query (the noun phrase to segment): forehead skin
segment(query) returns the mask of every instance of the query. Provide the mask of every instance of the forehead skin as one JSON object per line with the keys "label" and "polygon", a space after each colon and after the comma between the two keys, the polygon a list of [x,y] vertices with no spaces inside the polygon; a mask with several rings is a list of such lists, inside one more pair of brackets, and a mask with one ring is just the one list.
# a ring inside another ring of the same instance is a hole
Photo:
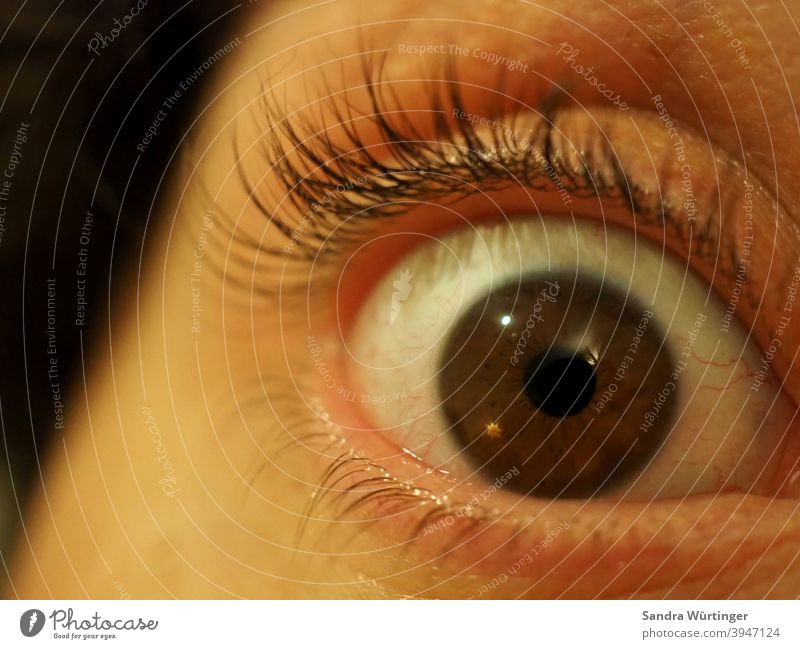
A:
{"label": "forehead skin", "polygon": [[[122,318],[115,321],[105,352],[92,372],[86,400],[92,412],[75,413],[63,447],[60,443],[48,464],[46,494],[36,493],[26,542],[20,550],[13,577],[15,591],[23,597],[117,597],[119,583],[134,597],[318,596],[372,597],[409,595],[423,590],[431,574],[392,588],[339,571],[340,581],[350,584],[333,593],[313,585],[313,575],[297,573],[298,582],[268,578],[288,565],[296,520],[279,507],[243,498],[234,486],[241,475],[230,467],[247,464],[255,450],[247,445],[248,435],[215,411],[214,398],[229,399],[237,372],[249,377],[250,339],[243,335],[242,349],[221,350],[209,326],[198,340],[186,336],[192,305],[184,271],[192,263],[168,248],[166,232],[143,293],[138,329]],[[596,74],[633,105],[652,111],[651,96],[660,94],[673,114],[744,160],[795,219],[800,215],[800,139],[794,95],[800,87],[798,19],[800,2],[718,2],[723,15],[708,3],[678,0],[669,2],[546,2],[438,1],[302,3],[294,0],[283,3],[258,2],[244,7],[238,31],[243,43],[222,63],[204,115],[198,151],[210,147],[200,174],[211,179],[233,164],[229,142],[216,137],[263,88],[265,70],[285,80],[288,100],[301,105],[328,82],[331,90],[359,81],[357,66],[342,65],[341,75],[326,75],[317,62],[399,44],[453,43],[519,58],[549,79],[563,78],[566,63],[553,53],[563,41],[572,44]],[[786,569],[797,557],[798,524],[788,526],[752,576],[752,563],[740,562],[719,578],[717,591],[703,590],[703,596],[726,596],[747,577],[737,595],[797,595],[798,572]],[[163,496],[151,436],[142,426],[142,382],[147,383],[148,403],[182,483],[181,506]],[[487,85],[496,82],[496,69],[466,64],[459,68],[459,81]],[[661,584],[638,595],[694,597],[693,584]],[[393,57],[386,75],[410,74],[417,61]],[[597,101],[596,90],[577,83],[570,91],[587,102]],[[475,589],[456,582],[445,596],[468,597]],[[271,475],[265,488],[276,493],[290,488]],[[195,361],[207,363],[202,390]],[[223,435],[209,424],[208,408],[218,419]],[[737,48],[747,53],[747,68],[738,57]],[[174,205],[163,214],[165,223],[174,216]],[[259,533],[242,533],[241,521]],[[520,88],[521,92],[535,95],[541,88]]]}

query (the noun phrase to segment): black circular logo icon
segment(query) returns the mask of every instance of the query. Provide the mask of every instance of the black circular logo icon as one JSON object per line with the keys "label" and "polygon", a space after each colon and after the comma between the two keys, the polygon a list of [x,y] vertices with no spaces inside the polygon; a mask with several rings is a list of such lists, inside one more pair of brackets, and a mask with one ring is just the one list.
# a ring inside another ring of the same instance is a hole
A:
{"label": "black circular logo icon", "polygon": [[45,615],[41,610],[35,609],[30,609],[22,614],[20,621],[20,629],[23,635],[27,637],[32,637],[37,635],[42,629],[45,623]]}

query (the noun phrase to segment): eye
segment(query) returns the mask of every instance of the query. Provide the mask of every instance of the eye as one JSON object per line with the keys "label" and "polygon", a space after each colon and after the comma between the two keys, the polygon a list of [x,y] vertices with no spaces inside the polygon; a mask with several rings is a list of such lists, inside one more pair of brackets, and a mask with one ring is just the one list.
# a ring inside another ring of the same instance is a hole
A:
{"label": "eye", "polygon": [[791,412],[783,396],[768,384],[757,392],[751,390],[761,354],[740,323],[727,324],[725,306],[683,261],[632,232],[586,219],[555,216],[522,218],[461,230],[422,244],[392,267],[365,301],[348,336],[348,369],[369,423],[435,469],[446,471],[458,481],[492,482],[505,475],[504,488],[543,498],[602,497],[646,499],[730,490],[753,491],[768,472]]}
{"label": "eye", "polygon": [[751,548],[752,521],[769,515],[773,524],[793,509],[798,438],[794,424],[792,346],[769,352],[785,297],[764,290],[791,271],[791,256],[775,258],[772,241],[791,238],[791,221],[777,217],[770,190],[699,132],[666,124],[649,110],[619,110],[536,97],[524,106],[497,100],[495,89],[461,91],[457,84],[377,84],[367,78],[367,90],[322,105],[323,112],[267,105],[268,157],[247,155],[245,189],[266,220],[249,219],[259,246],[253,288],[271,296],[254,316],[261,374],[284,373],[287,379],[269,394],[270,407],[292,440],[285,464],[304,500],[299,545],[360,558],[354,566],[372,576],[402,575],[410,590],[456,577],[471,591],[470,579],[502,573],[531,547],[548,548],[518,574],[510,593],[554,593],[621,593],[670,587],[712,537],[719,571],[739,548]]}
{"label": "eye", "polygon": [[[540,500],[605,499],[643,502],[722,492],[776,495],[795,461],[786,457],[794,408],[771,374],[784,360],[778,352],[767,358],[755,340],[775,317],[765,306],[748,330],[736,316],[748,307],[770,259],[768,200],[737,167],[690,132],[681,131],[681,155],[675,156],[672,133],[653,115],[564,107],[548,119],[530,112],[508,118],[519,132],[470,130],[463,122],[469,111],[455,110],[456,126],[437,121],[428,139],[413,127],[407,137],[385,122],[381,127],[392,143],[388,158],[357,141],[355,125],[341,148],[327,130],[321,155],[300,147],[314,135],[287,133],[306,163],[281,170],[319,215],[336,222],[307,233],[308,217],[286,231],[292,256],[305,245],[318,255],[307,276],[292,281],[309,288],[301,295],[287,286],[308,321],[307,355],[292,372],[309,409],[342,432],[341,444],[420,491],[462,497],[499,482],[502,492]],[[733,285],[738,297],[749,291],[750,300],[719,299],[716,293]],[[741,285],[732,284],[742,258],[750,264]],[[343,169],[318,166],[323,159],[342,161]],[[745,221],[723,228],[744,212]],[[693,161],[687,181],[686,156]]]}

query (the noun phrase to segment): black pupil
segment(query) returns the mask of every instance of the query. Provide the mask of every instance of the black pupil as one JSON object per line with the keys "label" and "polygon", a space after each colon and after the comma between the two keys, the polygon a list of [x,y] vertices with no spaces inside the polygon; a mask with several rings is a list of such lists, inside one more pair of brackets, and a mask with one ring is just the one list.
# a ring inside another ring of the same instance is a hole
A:
{"label": "black pupil", "polygon": [[561,418],[578,414],[590,403],[595,392],[596,381],[593,363],[588,358],[568,353],[538,359],[530,364],[525,373],[525,392],[532,403],[546,414],[555,417]]}

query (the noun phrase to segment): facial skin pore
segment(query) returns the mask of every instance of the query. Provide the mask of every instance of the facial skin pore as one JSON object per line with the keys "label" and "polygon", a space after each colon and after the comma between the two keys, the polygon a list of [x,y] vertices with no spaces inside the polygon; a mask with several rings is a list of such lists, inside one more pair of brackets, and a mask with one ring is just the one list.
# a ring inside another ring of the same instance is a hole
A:
{"label": "facial skin pore", "polygon": [[[266,173],[251,145],[263,136],[255,112],[265,88],[292,109],[348,88],[350,102],[367,108],[359,55],[368,50],[390,49],[383,78],[416,80],[437,52],[399,55],[399,44],[459,46],[457,78],[466,87],[495,85],[499,69],[474,51],[517,59],[529,72],[509,71],[509,92],[534,102],[549,86],[539,79],[569,79],[569,92],[590,107],[607,101],[574,67],[580,63],[632,109],[655,112],[653,95],[660,95],[671,116],[749,167],[766,196],[776,197],[785,219],[800,220],[800,134],[796,96],[800,83],[799,1],[721,3],[711,12],[703,2],[632,0],[518,3],[439,1],[388,3],[341,0],[329,3],[295,2],[245,4],[237,33],[241,42],[217,66],[215,84],[206,94],[183,169],[165,193],[138,277],[114,285],[108,332],[97,336],[84,378],[69,394],[68,430],[55,442],[33,495],[13,567],[9,595],[27,598],[117,598],[121,587],[134,598],[385,597],[796,597],[800,591],[800,520],[796,492],[775,499],[737,494],[625,505],[561,503],[525,526],[512,553],[495,527],[439,563],[442,547],[403,541],[391,527],[327,523],[325,509],[305,525],[299,550],[298,535],[310,497],[325,467],[316,449],[299,447],[284,453],[290,421],[278,395],[296,392],[284,350],[303,344],[303,313],[252,290],[254,263],[236,246],[222,222],[233,224],[239,237],[257,242],[278,234],[255,212],[236,172],[236,141],[251,178]],[[566,519],[570,528],[513,577],[489,592],[479,589]],[[774,365],[792,405],[800,398],[800,373],[794,373],[793,358],[800,345],[800,328],[794,328]],[[261,285],[277,283],[282,265],[266,261],[257,269]],[[775,247],[775,264],[792,268],[793,244]],[[278,201],[283,190],[273,176],[264,190]],[[406,85],[409,102],[421,94],[425,80]],[[541,197],[544,211],[560,201],[551,195]],[[202,228],[214,198],[213,227]],[[769,325],[762,322],[761,342],[769,339]],[[474,94],[471,108],[480,110],[480,94]],[[508,193],[509,210],[520,196]],[[197,248],[202,234],[209,245]]]}

